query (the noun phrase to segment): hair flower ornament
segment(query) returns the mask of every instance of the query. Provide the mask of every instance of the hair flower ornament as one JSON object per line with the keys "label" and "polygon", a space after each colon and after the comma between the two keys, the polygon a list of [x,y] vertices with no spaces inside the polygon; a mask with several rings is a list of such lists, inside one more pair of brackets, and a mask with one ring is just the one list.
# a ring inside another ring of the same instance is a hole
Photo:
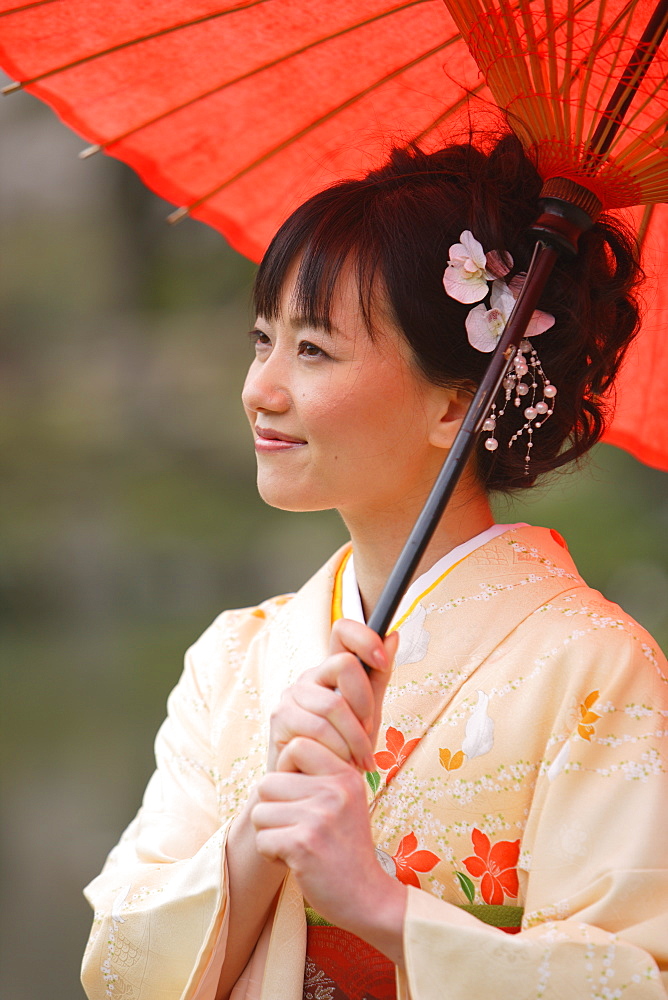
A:
{"label": "hair flower ornament", "polygon": [[[448,263],[443,276],[445,291],[452,298],[464,304],[479,303],[467,314],[465,326],[469,343],[477,350],[487,354],[494,350],[503,332],[526,277],[525,273],[515,274],[509,282],[505,280],[514,263],[510,254],[497,251],[486,252],[470,231],[461,232],[460,242],[450,246]],[[552,414],[557,390],[545,376],[539,357],[529,339],[542,333],[554,326],[554,315],[535,309],[529,322],[524,339],[504,380],[505,399],[499,410],[495,402],[481,429],[491,433],[484,443],[488,451],[495,451],[498,447],[496,433],[497,421],[504,415],[512,397],[516,408],[524,406],[525,423],[508,441],[509,448],[526,433],[527,447],[524,466],[527,473],[533,442],[533,430],[540,427]],[[489,307],[482,301],[489,294]]]}
{"label": "hair flower ornament", "polygon": [[501,255],[497,250],[486,254],[482,246],[469,230],[461,232],[460,242],[452,245],[449,251],[449,261],[443,277],[444,286],[447,294],[457,301],[468,304],[479,302],[488,295],[488,282],[508,274],[513,264],[512,258],[509,254]]}
{"label": "hair flower ornament", "polygon": [[[509,318],[524,280],[525,275],[517,275],[509,284],[499,279],[493,280],[491,285],[490,308],[486,309],[482,303],[469,312],[465,322],[469,343],[479,351],[488,353],[494,350]],[[553,326],[555,320],[551,314],[536,309],[533,313],[525,334],[526,338],[536,336]]]}

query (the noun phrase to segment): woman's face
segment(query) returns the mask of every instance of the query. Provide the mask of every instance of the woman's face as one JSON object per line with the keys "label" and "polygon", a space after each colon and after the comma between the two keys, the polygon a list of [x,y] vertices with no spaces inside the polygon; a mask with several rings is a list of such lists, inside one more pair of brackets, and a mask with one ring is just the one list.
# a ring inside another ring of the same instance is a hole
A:
{"label": "woman's face", "polygon": [[457,393],[432,385],[417,370],[405,340],[390,322],[377,321],[378,333],[371,341],[360,310],[356,283],[343,274],[332,306],[332,333],[306,324],[293,307],[294,278],[287,280],[277,320],[258,317],[254,333],[255,351],[241,397],[255,437],[259,493],[268,504],[287,510],[339,509],[344,518],[420,507],[443,461],[444,422],[441,416]]}

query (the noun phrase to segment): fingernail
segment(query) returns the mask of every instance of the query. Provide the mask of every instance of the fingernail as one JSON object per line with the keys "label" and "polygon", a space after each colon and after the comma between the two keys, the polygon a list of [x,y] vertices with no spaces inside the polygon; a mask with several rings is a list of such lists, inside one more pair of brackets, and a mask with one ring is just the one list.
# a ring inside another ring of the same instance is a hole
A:
{"label": "fingernail", "polygon": [[365,758],[364,766],[366,771],[373,772],[376,768],[375,762],[373,756],[369,755],[369,756]]}
{"label": "fingernail", "polygon": [[386,657],[384,651],[376,649],[373,654],[373,658],[375,662],[379,667],[384,668],[386,667],[387,663]]}

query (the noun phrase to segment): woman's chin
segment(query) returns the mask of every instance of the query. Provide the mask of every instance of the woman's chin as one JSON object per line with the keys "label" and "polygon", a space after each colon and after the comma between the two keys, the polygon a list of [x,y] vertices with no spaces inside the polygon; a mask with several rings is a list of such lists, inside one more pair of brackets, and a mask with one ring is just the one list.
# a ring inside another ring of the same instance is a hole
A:
{"label": "woman's chin", "polygon": [[325,501],[322,497],[317,497],[308,491],[296,489],[294,484],[287,485],[268,482],[258,475],[257,484],[258,492],[262,500],[268,505],[278,509],[294,512],[305,512],[332,509],[334,505]]}

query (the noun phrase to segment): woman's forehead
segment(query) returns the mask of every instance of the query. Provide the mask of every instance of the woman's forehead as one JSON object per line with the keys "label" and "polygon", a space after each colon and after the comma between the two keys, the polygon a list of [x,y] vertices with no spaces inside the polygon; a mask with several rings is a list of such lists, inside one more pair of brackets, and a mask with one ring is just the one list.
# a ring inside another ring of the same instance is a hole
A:
{"label": "woman's forehead", "polygon": [[353,252],[347,258],[334,266],[321,269],[318,276],[309,266],[311,262],[302,252],[289,266],[277,297],[271,315],[295,327],[314,327],[333,334],[346,335],[351,325],[357,330],[361,328],[373,339],[385,329],[392,328],[398,332],[398,327],[382,275],[376,268],[370,270],[360,266]]}
{"label": "woman's forehead", "polygon": [[348,313],[361,311],[368,327],[371,286],[374,282],[375,264],[357,247],[352,237],[346,245],[332,245],[326,240],[307,239],[305,243],[283,255],[278,248],[270,248],[260,268],[255,287],[255,300],[257,312],[265,316],[294,315],[306,317],[311,324],[328,330],[335,321],[334,315],[343,309]]}

